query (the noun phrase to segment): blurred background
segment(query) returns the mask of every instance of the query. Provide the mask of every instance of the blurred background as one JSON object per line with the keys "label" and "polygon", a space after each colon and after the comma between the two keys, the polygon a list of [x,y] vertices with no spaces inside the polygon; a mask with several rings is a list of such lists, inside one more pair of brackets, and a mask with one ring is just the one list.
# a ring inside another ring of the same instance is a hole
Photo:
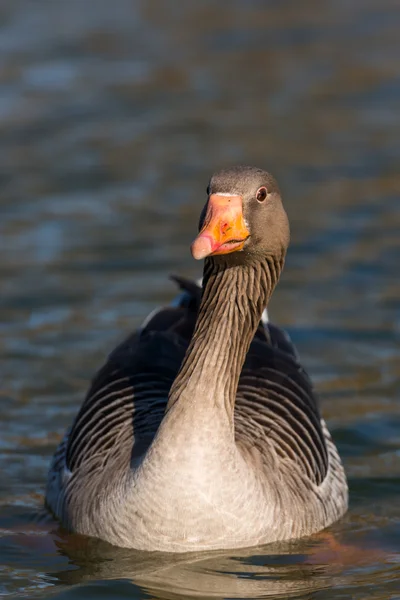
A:
{"label": "blurred background", "polygon": [[[46,595],[62,598],[104,597],[165,598],[399,598],[400,489],[400,7],[397,0],[237,0],[171,2],[158,0],[2,0],[0,7],[0,356],[0,594],[21,598]],[[205,558],[156,561],[101,546],[58,542],[58,550],[48,548],[45,535],[27,534],[42,502],[49,460],[66,427],[71,423],[93,374],[110,350],[156,306],[171,299],[175,292],[167,274],[201,275],[200,266],[191,259],[189,245],[194,235],[209,176],[214,170],[241,162],[272,170],[280,184],[292,227],[292,242],[284,275],[271,303],[271,318],[289,330],[320,393],[322,409],[344,458],[351,490],[350,514],[331,530],[337,539],[373,549],[371,555],[319,560],[318,567],[308,565],[316,543],[312,540],[283,547]]]}

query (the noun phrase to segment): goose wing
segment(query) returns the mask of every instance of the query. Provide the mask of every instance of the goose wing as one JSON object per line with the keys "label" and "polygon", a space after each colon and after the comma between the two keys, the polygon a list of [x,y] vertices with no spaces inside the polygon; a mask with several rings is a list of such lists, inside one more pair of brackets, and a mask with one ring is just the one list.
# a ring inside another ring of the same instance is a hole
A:
{"label": "goose wing", "polygon": [[189,280],[174,277],[182,292],[175,302],[175,305],[157,310],[150,314],[139,330],[130,336],[112,352],[105,364],[96,375],[69,434],[66,452],[66,466],[72,472],[84,462],[102,454],[102,459],[111,453],[118,440],[120,446],[122,432],[126,431],[126,443],[135,446],[135,454],[143,453],[151,442],[163,417],[170,388],[176,376],[193,332],[201,290]]}
{"label": "goose wing", "polygon": [[102,471],[109,465],[117,465],[121,471],[143,455],[151,443],[164,414],[170,388],[176,376],[193,332],[201,291],[195,284],[182,278],[175,278],[182,292],[174,305],[155,311],[148,317],[139,330],[131,335],[112,352],[94,378],[84,401],[71,427],[57,449],[50,468],[46,496],[46,503],[58,517],[64,510],[65,492],[73,487],[78,479],[87,479],[86,474]]}
{"label": "goose wing", "polygon": [[308,375],[300,364],[295,349],[286,333],[277,327],[269,323],[264,326],[264,340],[259,336],[251,345],[239,382],[235,412],[236,436],[242,441],[247,440],[249,445],[257,440],[259,445],[272,448],[281,465],[296,466],[310,482],[318,486],[325,480],[329,466],[329,458],[325,434],[319,410],[318,402]]}

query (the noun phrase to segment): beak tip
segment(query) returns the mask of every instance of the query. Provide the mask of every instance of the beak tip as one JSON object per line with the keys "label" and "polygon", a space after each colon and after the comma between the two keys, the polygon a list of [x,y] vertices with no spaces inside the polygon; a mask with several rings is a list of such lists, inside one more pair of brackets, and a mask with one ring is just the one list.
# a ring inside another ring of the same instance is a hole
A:
{"label": "beak tip", "polygon": [[212,241],[209,236],[200,234],[193,242],[191,246],[191,251],[192,255],[195,260],[200,260],[206,257],[211,254],[213,250],[212,247]]}

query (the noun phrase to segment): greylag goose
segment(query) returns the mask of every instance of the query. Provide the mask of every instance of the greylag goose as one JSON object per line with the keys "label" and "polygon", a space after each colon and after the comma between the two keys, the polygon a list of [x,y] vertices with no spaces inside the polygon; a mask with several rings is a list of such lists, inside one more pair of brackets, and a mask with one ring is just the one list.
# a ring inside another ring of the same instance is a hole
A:
{"label": "greylag goose", "polygon": [[308,535],[327,527],[346,512],[348,499],[347,483],[340,457],[319,411],[318,402],[311,383],[286,332],[261,319],[282,270],[289,239],[288,222],[276,181],[268,172],[252,167],[238,167],[214,173],[207,188],[208,199],[200,217],[199,232],[191,247],[194,259],[205,259],[202,288],[183,279],[175,278],[183,291],[178,303],[150,315],[141,328],[114,350],[96,376],[72,426],[55,453],[49,473],[46,496],[47,506],[66,528],[79,533],[97,537],[119,546],[144,550],[179,552],[246,547]]}

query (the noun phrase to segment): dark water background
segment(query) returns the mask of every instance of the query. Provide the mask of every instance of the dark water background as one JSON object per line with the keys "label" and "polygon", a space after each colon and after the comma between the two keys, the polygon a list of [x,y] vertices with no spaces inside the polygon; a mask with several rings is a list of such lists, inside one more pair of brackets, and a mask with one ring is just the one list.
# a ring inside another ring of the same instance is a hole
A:
{"label": "dark water background", "polygon": [[[0,5],[0,370],[0,594],[14,598],[45,596],[61,598],[224,598],[400,599],[400,35],[400,6],[397,0],[237,0],[169,2],[158,0],[3,0]],[[345,461],[351,492],[351,511],[326,536],[246,551],[171,557],[123,551],[92,540],[43,532],[33,519],[41,507],[48,463],[58,440],[76,412],[91,376],[114,345],[154,307],[171,299],[175,291],[166,276],[171,272],[197,276],[201,273],[188,252],[204,197],[207,180],[214,168],[243,162],[271,169],[280,182],[291,221],[293,240],[284,275],[270,307],[273,319],[288,328],[321,395],[323,410]]]}

